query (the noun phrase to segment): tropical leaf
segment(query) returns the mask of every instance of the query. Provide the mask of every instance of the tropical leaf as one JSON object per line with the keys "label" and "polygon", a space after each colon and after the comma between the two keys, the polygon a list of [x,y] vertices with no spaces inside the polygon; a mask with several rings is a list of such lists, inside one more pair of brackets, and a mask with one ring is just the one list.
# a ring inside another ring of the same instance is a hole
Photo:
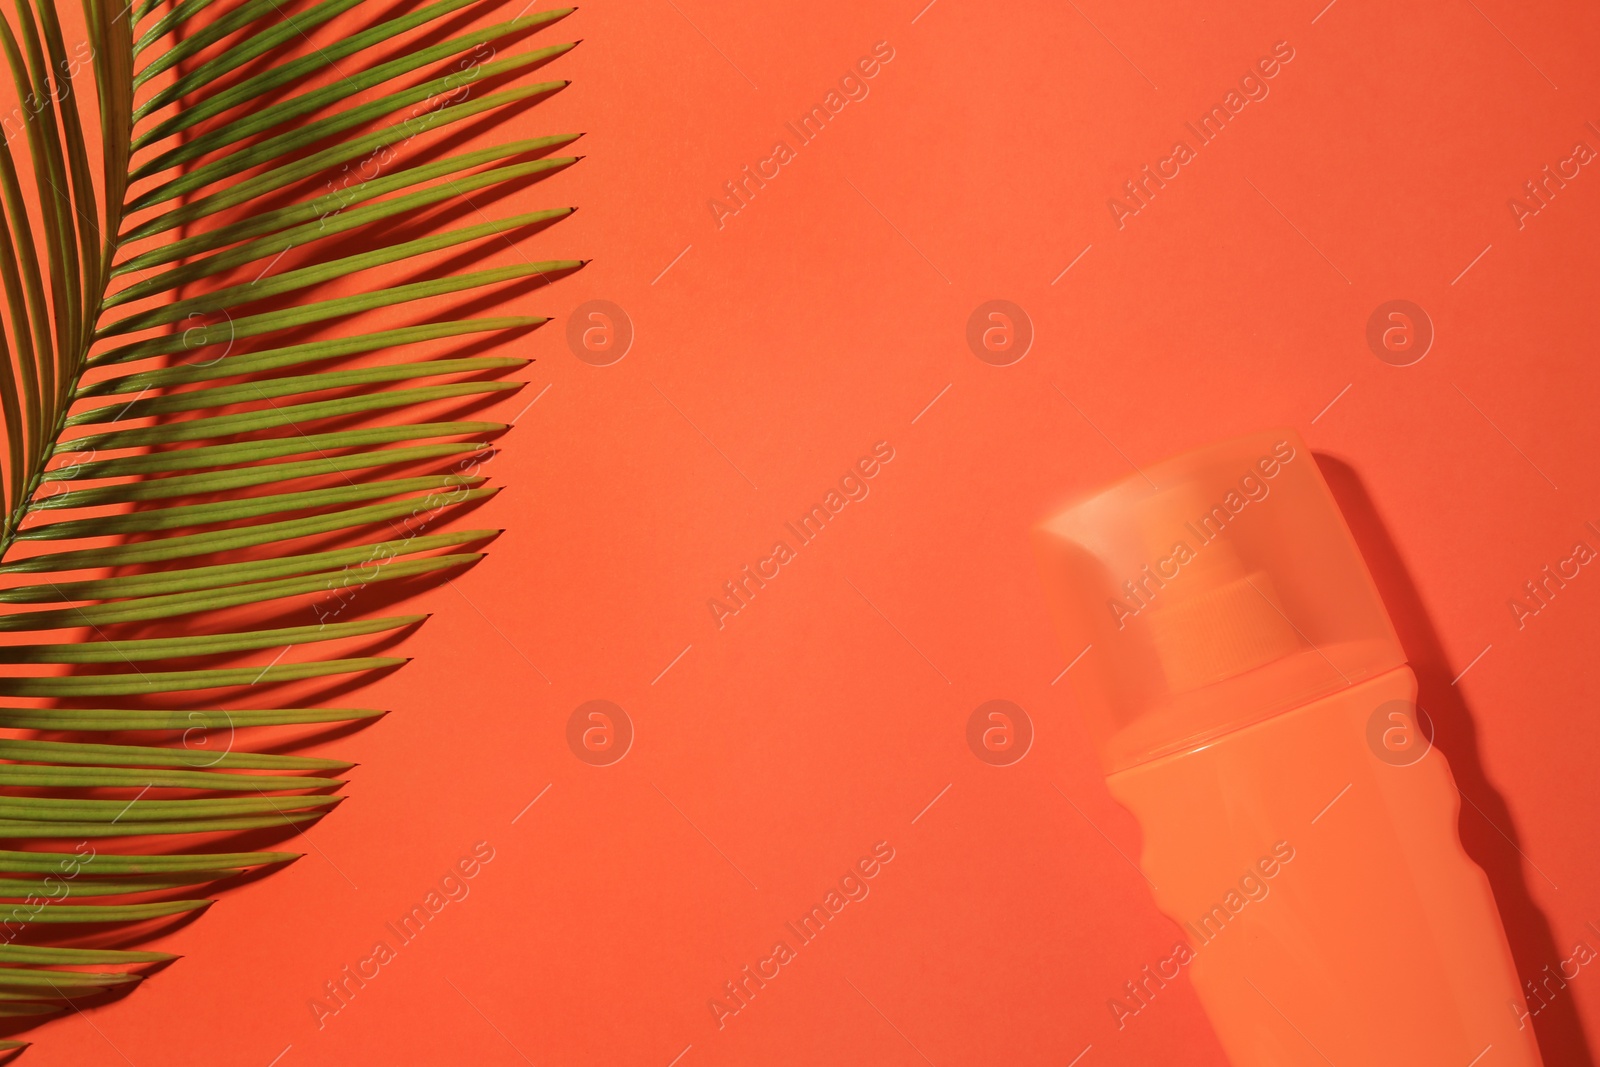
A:
{"label": "tropical leaf", "polygon": [[[381,710],[319,706],[330,680],[356,680],[405,662],[379,649],[427,617],[376,610],[397,594],[475,563],[498,530],[457,527],[455,516],[495,493],[484,471],[507,424],[471,415],[513,389],[526,358],[491,352],[545,321],[525,313],[478,315],[582,267],[580,259],[529,259],[523,240],[572,213],[567,205],[491,216],[483,208],[571,166],[573,134],[497,140],[488,131],[567,85],[532,76],[574,47],[549,38],[570,8],[491,21],[496,4],[449,0],[368,16],[355,0],[308,0],[286,13],[278,0],[82,0],[81,26],[53,0],[16,0],[0,17],[0,49],[13,107],[0,129],[0,417],[7,433],[0,468],[0,635],[0,730],[0,908],[0,1014],[21,1027],[92,998],[121,995],[173,955],[106,945],[208,908],[204,887],[294,861],[298,852],[223,850],[239,834],[287,838],[338,807],[349,762],[283,753],[286,735],[377,720]],[[255,707],[288,690],[312,696],[305,706]],[[41,944],[82,928],[90,944]]]}

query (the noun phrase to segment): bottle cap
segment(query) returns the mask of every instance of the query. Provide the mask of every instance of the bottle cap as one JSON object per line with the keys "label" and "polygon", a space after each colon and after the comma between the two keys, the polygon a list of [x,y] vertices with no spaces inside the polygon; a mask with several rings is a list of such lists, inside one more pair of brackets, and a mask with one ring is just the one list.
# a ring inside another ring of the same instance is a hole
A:
{"label": "bottle cap", "polygon": [[1201,745],[1234,730],[1401,666],[1406,660],[1378,592],[1310,450],[1293,430],[1274,430],[1207,446],[1144,469],[1045,520],[1035,529],[1035,543],[1046,594],[1070,663],[1069,677],[1108,773]]}

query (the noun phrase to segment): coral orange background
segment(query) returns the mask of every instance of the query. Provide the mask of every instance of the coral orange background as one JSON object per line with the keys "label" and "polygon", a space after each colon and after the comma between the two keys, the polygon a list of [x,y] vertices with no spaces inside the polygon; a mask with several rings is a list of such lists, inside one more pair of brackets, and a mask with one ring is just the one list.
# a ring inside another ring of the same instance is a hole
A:
{"label": "coral orange background", "polygon": [[[526,191],[516,209],[578,204],[577,216],[532,238],[530,255],[591,257],[587,269],[521,301],[554,321],[528,340],[530,388],[497,409],[521,417],[489,473],[508,488],[477,516],[507,531],[480,566],[416,600],[436,616],[405,644],[415,661],[362,696],[395,714],[327,747],[358,761],[346,804],[294,846],[310,854],[286,871],[237,890],[162,945],[187,956],[123,1002],[41,1027],[30,1064],[404,1064],[1223,1064],[1193,991],[1178,982],[1119,1031],[1105,1002],[1176,939],[1135,870],[1138,829],[1103,789],[1039,595],[1025,529],[1061,499],[1195,444],[1272,425],[1296,426],[1321,457],[1384,589],[1463,792],[1462,838],[1491,877],[1524,978],[1600,940],[1594,706],[1600,575],[1585,570],[1520,629],[1507,601],[1580,540],[1600,546],[1592,315],[1600,178],[1586,166],[1522,225],[1506,203],[1583,141],[1600,150],[1599,13],[1578,3],[1532,9],[1498,0],[1187,5],[1154,2],[733,4],[722,0],[642,0],[585,7],[543,38],[585,40],[549,70],[573,86],[501,128],[520,137],[583,130],[583,163]],[[869,488],[720,629],[707,604],[881,440],[894,450]],[[894,851],[869,888],[720,1029],[709,1002],[880,841]],[[480,841],[494,851],[469,888],[321,1027],[309,1004]],[[1107,204],[1280,42],[1294,56],[1121,230]],[[850,71],[880,41],[894,57],[734,215],[708,207]],[[1534,1020],[1548,1064],[1586,1063],[1600,1013],[1600,977],[1585,970]],[[1037,729],[1032,751],[1010,768],[981,763],[966,746],[968,715],[996,697],[1021,704]],[[1404,368],[1377,359],[1364,336],[1372,310],[1394,298],[1421,305],[1437,333],[1424,359]],[[594,698],[624,708],[636,737],[620,763],[591,767],[568,749],[567,719]],[[624,308],[636,337],[620,362],[594,367],[568,350],[567,317],[597,298]],[[1036,335],[1024,359],[995,367],[967,347],[968,316],[990,298],[1024,308]]]}

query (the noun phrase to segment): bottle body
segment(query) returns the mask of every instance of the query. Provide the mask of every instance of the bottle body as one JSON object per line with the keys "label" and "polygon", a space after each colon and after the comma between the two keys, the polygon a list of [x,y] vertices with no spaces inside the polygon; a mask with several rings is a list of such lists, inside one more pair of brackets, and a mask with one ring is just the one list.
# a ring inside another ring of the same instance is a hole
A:
{"label": "bottle body", "polygon": [[1541,1062],[1507,942],[1486,876],[1463,851],[1458,834],[1459,795],[1443,755],[1422,741],[1412,755],[1384,748],[1387,707],[1415,706],[1415,678],[1402,667],[1191,749],[1115,772],[1106,779],[1113,795],[1136,815],[1144,832],[1143,866],[1161,910],[1182,927],[1187,950],[1174,956],[1187,972],[1234,1067],[1325,1067],[1329,1063],[1384,1067],[1458,1067],[1477,1062],[1504,1067],[1539,1067]]}

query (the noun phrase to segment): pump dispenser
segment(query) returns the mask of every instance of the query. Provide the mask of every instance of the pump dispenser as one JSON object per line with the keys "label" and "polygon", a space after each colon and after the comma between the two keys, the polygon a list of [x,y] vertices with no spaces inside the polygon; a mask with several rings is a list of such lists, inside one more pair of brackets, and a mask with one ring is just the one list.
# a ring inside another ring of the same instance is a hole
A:
{"label": "pump dispenser", "polygon": [[[1234,1067],[1430,1067],[1537,1067],[1541,1063],[1508,945],[1485,875],[1461,849],[1457,826],[1459,793],[1416,708],[1416,682],[1368,571],[1308,448],[1294,431],[1282,430],[1226,441],[1147,468],[1042,522],[1034,536],[1046,594],[1069,660],[1082,654],[1069,676],[1114,796],[1137,816],[1145,836],[1142,866],[1162,910],[1184,929],[1171,958],[1188,973]],[[1110,1002],[1120,1026],[1141,1004]]]}

